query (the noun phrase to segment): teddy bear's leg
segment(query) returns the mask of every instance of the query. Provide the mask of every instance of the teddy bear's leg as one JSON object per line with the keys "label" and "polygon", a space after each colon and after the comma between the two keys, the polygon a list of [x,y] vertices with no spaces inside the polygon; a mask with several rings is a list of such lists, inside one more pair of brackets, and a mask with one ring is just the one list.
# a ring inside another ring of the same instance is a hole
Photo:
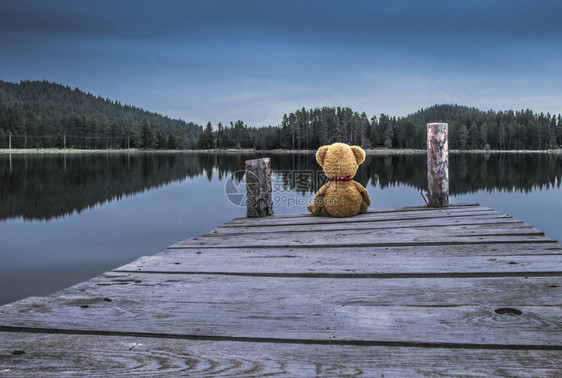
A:
{"label": "teddy bear's leg", "polygon": [[359,211],[359,213],[365,213],[367,210],[369,205],[364,201],[362,201]]}
{"label": "teddy bear's leg", "polygon": [[319,217],[325,217],[330,216],[330,215],[326,209],[327,208],[323,206],[307,205],[309,206],[308,210],[314,215],[318,216]]}
{"label": "teddy bear's leg", "polygon": [[322,198],[319,202],[315,197],[314,203],[307,206],[307,208],[313,215],[318,216],[329,216],[328,212],[326,210],[325,206],[322,205]]}

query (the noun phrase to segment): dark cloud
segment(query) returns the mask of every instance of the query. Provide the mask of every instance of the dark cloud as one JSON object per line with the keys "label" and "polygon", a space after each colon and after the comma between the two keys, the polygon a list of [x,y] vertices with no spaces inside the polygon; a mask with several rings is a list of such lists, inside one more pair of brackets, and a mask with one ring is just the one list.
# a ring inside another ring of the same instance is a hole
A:
{"label": "dark cloud", "polygon": [[[314,90],[331,78],[349,77],[359,83],[367,79],[367,85],[382,83],[405,62],[414,59],[404,74],[416,74],[419,81],[433,82],[446,74],[455,79],[462,77],[482,77],[482,86],[491,78],[541,80],[546,74],[553,80],[561,80],[557,63],[561,58],[562,29],[558,26],[562,12],[562,2],[549,0],[529,1],[384,0],[317,1],[297,0],[270,1],[258,0],[103,0],[87,1],[65,0],[0,0],[0,50],[3,54],[0,66],[3,80],[45,79],[83,86],[86,90],[116,88],[122,91],[109,96],[114,98],[142,91],[142,80],[162,74],[146,59],[150,56],[190,85],[202,90],[221,82],[282,83],[288,88],[297,85]],[[269,87],[261,92],[256,87],[256,93],[273,92]],[[124,76],[129,78],[127,83],[122,82]],[[254,90],[249,84],[245,91]],[[352,85],[347,79],[343,85]]]}
{"label": "dark cloud", "polygon": [[371,1],[304,1],[300,0],[266,1],[253,0],[161,1],[135,0],[78,2],[73,0],[36,0],[0,1],[0,31],[9,32],[66,35],[112,36],[119,38],[161,38],[195,40],[202,38],[262,38],[285,39],[313,43],[367,44],[389,42],[416,43],[424,39],[465,43],[473,40],[483,43],[517,38],[528,39],[541,38],[554,39],[562,36],[559,20],[562,10],[562,1]]}

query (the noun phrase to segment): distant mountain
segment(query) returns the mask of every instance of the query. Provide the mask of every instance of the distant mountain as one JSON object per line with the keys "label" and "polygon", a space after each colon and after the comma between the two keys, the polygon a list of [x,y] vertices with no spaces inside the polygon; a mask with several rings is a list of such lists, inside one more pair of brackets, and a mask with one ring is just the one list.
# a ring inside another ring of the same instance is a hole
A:
{"label": "distant mountain", "polygon": [[56,136],[66,136],[68,147],[86,148],[131,147],[162,148],[194,148],[202,130],[201,126],[178,119],[174,119],[130,105],[123,105],[118,101],[114,101],[63,85],[46,81],[23,81],[16,83],[0,81],[0,143],[4,143],[2,136],[8,133],[13,133],[13,143],[15,147],[25,147],[50,146],[57,143]]}

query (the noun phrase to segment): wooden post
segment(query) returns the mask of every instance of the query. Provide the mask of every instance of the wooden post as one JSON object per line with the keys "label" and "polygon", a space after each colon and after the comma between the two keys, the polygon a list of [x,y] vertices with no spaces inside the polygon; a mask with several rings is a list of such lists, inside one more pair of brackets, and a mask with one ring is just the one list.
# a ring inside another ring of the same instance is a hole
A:
{"label": "wooden post", "polygon": [[273,213],[272,189],[271,180],[270,158],[261,158],[263,159],[246,160],[245,165],[246,181],[247,195],[246,199],[247,205],[247,217],[262,217],[274,214]]}
{"label": "wooden post", "polygon": [[427,157],[428,179],[428,206],[433,207],[445,207],[449,206],[449,175],[448,168],[449,164],[448,153],[448,123],[429,123],[427,126]]}

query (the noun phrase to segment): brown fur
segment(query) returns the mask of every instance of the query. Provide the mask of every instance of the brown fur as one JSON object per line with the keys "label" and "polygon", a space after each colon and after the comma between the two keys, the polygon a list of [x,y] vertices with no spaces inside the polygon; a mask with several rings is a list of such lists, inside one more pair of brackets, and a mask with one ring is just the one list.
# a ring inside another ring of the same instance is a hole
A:
{"label": "brown fur", "polygon": [[[308,210],[314,215],[321,216],[344,217],[353,216],[366,211],[371,202],[368,192],[362,185],[352,180],[353,181],[331,181],[322,186],[318,191],[314,199],[314,202],[308,206]],[[335,143],[329,146],[323,146],[318,149],[316,156],[317,161],[322,167],[325,173],[328,178],[349,176],[353,177],[356,174],[358,167],[365,159],[365,154],[364,150],[357,146],[352,146],[342,143]]]}

